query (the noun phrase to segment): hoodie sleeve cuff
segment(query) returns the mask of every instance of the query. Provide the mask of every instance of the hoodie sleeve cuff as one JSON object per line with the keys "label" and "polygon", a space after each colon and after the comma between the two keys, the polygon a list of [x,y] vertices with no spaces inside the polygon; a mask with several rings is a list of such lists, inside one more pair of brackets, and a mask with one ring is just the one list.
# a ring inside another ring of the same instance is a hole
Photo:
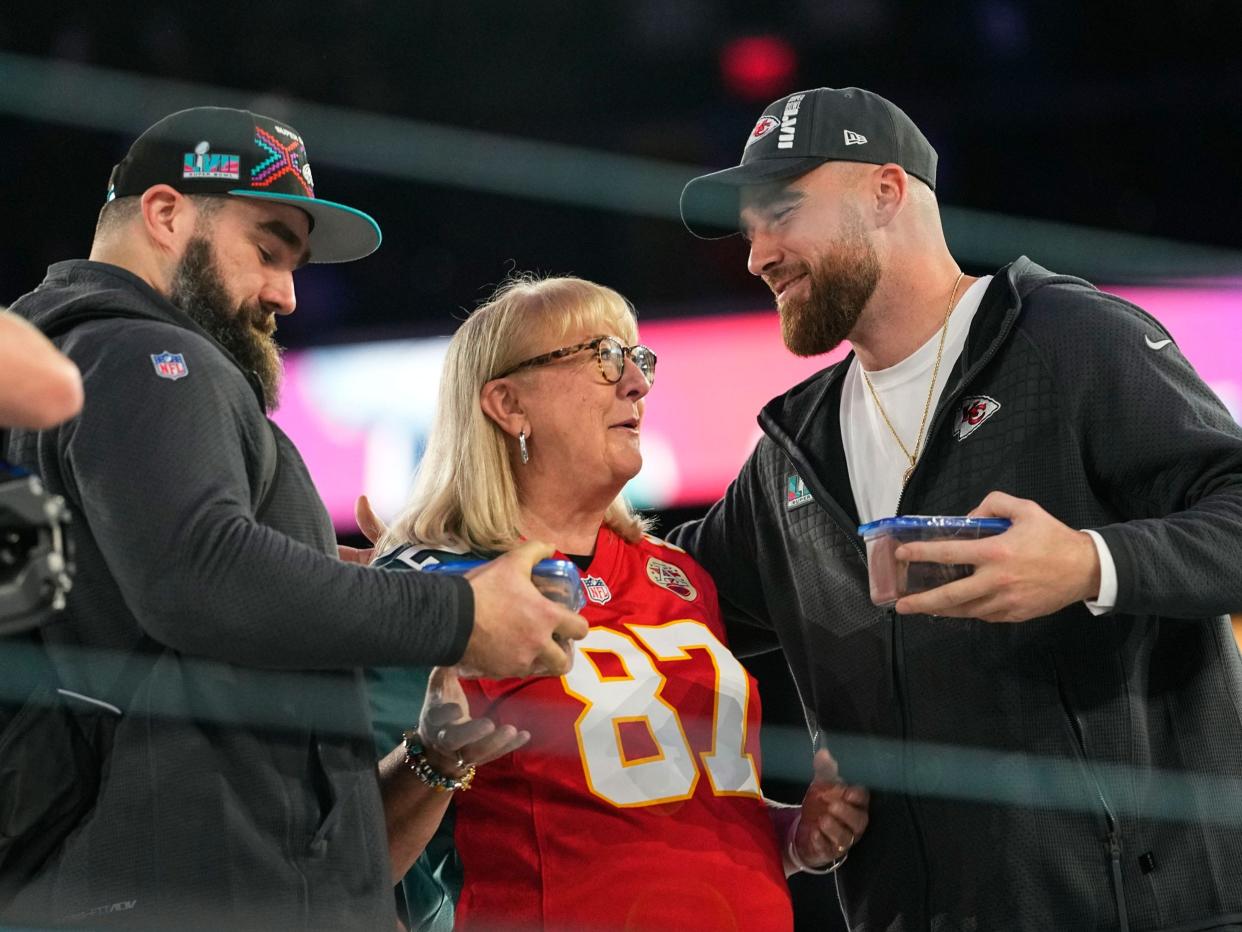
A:
{"label": "hoodie sleeve cuff", "polygon": [[445,576],[444,578],[453,582],[456,587],[456,623],[454,636],[447,650],[445,659],[440,664],[446,666],[456,664],[461,660],[473,631],[474,615],[474,603],[473,590],[468,581],[460,576]]}
{"label": "hoodie sleeve cuff", "polygon": [[1118,589],[1118,578],[1114,560],[1107,544],[1099,533],[1085,528],[1084,532],[1090,536],[1096,548],[1100,566],[1100,590],[1095,600],[1085,600],[1084,604],[1093,615],[1098,616],[1112,611],[1116,605]]}

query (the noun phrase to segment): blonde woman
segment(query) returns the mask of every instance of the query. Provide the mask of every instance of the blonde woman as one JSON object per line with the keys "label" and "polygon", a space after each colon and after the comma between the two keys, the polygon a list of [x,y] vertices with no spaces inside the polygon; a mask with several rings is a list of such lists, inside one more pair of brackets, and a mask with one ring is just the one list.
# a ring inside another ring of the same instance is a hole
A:
{"label": "blonde woman", "polygon": [[[771,807],[761,795],[756,684],[727,648],[713,582],[686,553],[651,536],[620,494],[641,466],[640,439],[646,398],[655,378],[656,355],[639,343],[634,313],[620,294],[574,278],[518,279],[506,284],[465,322],[449,344],[436,420],[410,503],[379,543],[380,563],[393,569],[420,569],[431,563],[496,555],[525,539],[550,542],[582,571],[589,628],[570,673],[560,678],[488,680],[459,678],[453,670],[435,670],[419,726],[382,767],[410,770],[387,801],[393,865],[399,876],[435,838],[405,885],[411,926],[469,928],[788,929],[792,922],[786,872],[835,866],[866,825],[866,791],[838,783],[827,758],[802,807]],[[373,674],[380,732],[412,723],[427,671],[389,670]]]}

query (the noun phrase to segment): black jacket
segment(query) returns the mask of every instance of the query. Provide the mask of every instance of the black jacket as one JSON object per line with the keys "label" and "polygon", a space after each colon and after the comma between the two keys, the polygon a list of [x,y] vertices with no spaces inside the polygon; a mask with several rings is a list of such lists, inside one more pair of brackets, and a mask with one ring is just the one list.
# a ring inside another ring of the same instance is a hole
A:
{"label": "black jacket", "polygon": [[[123,707],[96,807],[20,902],[18,908],[60,920],[174,928],[393,928],[392,887],[361,666],[450,663],[460,658],[473,623],[470,587],[458,579],[387,573],[338,561],[329,517],[294,446],[265,416],[254,379],[187,317],[142,281],[116,266],[75,260],[54,265],[39,288],[15,302],[13,310],[52,332],[74,315],[104,311],[118,317],[79,323],[57,342],[83,372],[86,400],[82,415],[53,431],[14,433],[9,457],[42,475],[50,489],[67,497],[76,513],[77,578],[64,619],[44,632],[65,687]],[[114,686],[109,659],[139,652],[146,661],[135,681]],[[152,357],[167,351],[184,357],[184,378],[162,378]]]}
{"label": "black jacket", "polygon": [[[930,427],[927,447],[898,506],[900,514],[965,514],[994,489],[1034,500],[1070,527],[1099,529],[1115,559],[1120,586],[1114,613],[1094,618],[1081,603],[1019,625],[895,614],[872,606],[838,423],[846,359],[767,404],[760,417],[765,436],[733,484],[705,518],[671,535],[715,576],[735,646],[748,636],[755,650],[774,634],[786,654],[813,732],[836,754],[846,779],[873,786],[870,827],[837,877],[843,904],[853,929],[1200,929],[1242,920],[1242,665],[1225,612],[1242,608],[1242,431],[1173,345],[1152,349],[1168,335],[1147,313],[1078,279],[1052,275],[1023,257],[998,273],[988,289]],[[964,411],[983,396],[1000,405],[977,428],[962,431]],[[791,476],[801,476],[814,501],[786,495]]]}

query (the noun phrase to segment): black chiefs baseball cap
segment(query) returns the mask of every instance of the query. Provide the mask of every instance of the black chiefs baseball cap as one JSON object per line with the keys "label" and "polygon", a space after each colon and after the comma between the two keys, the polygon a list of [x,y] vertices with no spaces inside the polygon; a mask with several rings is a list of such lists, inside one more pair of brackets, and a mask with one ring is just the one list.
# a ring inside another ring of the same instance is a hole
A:
{"label": "black chiefs baseball cap", "polygon": [[684,187],[680,200],[681,218],[689,231],[704,239],[722,235],[720,227],[736,225],[738,188],[797,177],[830,160],[879,164],[896,163],[935,190],[937,154],[922,132],[900,108],[879,95],[857,87],[841,88],[818,88],[788,95],[767,106],[747,138],[739,165],[695,178]]}
{"label": "black chiefs baseball cap", "polygon": [[164,184],[189,195],[227,195],[288,203],[308,213],[311,223],[309,242],[312,263],[346,262],[374,253],[383,239],[379,226],[371,216],[348,206],[315,197],[313,177],[302,136],[283,122],[243,110],[215,107],[198,107],[173,113],[154,124],[135,140],[124,159],[112,169],[106,200],[141,194],[153,185]]}

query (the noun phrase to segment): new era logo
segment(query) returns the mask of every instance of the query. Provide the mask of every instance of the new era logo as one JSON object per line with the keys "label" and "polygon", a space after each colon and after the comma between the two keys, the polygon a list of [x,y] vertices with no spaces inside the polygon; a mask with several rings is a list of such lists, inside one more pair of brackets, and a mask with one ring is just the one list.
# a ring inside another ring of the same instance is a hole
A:
{"label": "new era logo", "polygon": [[864,135],[850,130],[843,130],[845,146],[854,145],[859,145],[866,144],[868,141]]}

